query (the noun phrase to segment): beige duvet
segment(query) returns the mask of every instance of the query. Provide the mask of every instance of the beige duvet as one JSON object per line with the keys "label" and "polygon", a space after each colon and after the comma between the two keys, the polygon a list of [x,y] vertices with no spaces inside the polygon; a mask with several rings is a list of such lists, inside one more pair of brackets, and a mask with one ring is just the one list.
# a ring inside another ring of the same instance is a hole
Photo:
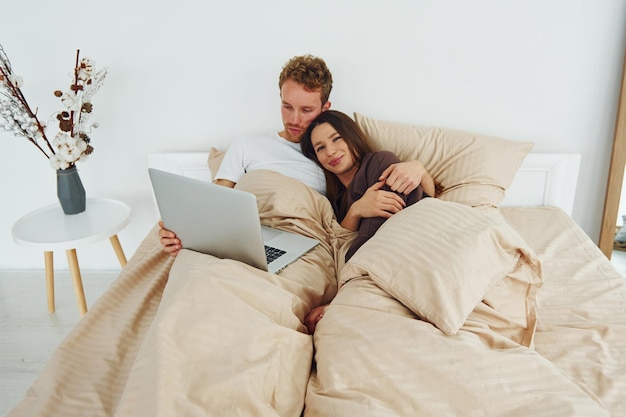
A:
{"label": "beige duvet", "polygon": [[[459,416],[626,416],[626,406],[621,394],[626,388],[626,282],[580,229],[561,210],[550,208],[478,209],[433,199],[424,200],[386,222],[376,235],[344,266],[343,256],[353,235],[338,226],[325,198],[294,181],[274,173],[261,171],[246,175],[237,187],[256,193],[263,223],[318,238],[321,244],[276,276],[233,261],[183,250],[175,260],[162,253],[155,229],[148,235],[115,282],[61,344],[33,386],[9,416]],[[331,302],[313,337],[307,334],[302,320],[311,308]]]}

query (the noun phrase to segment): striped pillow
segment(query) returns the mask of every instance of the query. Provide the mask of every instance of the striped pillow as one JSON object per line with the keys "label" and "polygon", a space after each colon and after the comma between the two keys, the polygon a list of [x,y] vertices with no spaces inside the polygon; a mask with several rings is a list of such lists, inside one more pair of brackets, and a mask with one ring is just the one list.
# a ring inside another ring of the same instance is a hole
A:
{"label": "striped pillow", "polygon": [[354,278],[367,275],[380,287],[424,320],[433,324],[447,335],[456,334],[479,303],[487,296],[497,301],[502,318],[510,319],[510,323],[520,325],[521,329],[510,330],[509,333],[519,333],[517,340],[530,341],[535,328],[535,295],[543,280],[541,264],[537,256],[520,235],[506,221],[497,210],[489,207],[473,208],[457,203],[428,198],[424,199],[394,215],[384,223],[374,236],[362,246],[346,264],[340,274],[339,283],[341,287]]}
{"label": "striped pillow", "polygon": [[533,147],[533,143],[515,141],[453,129],[432,127],[394,122],[377,120],[355,112],[354,119],[367,136],[375,150],[387,150],[393,152],[403,161],[420,160],[432,176],[438,188],[437,197],[446,200],[474,206],[498,206],[524,159]]}

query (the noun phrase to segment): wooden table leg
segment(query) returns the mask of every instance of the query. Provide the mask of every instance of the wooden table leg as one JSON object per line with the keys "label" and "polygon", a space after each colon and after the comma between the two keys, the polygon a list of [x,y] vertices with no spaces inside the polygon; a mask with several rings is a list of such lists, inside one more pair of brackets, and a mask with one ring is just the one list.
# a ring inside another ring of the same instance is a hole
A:
{"label": "wooden table leg", "polygon": [[49,313],[55,313],[55,304],[54,281],[54,274],[53,251],[44,251],[45,272],[46,280],[47,295],[47,299],[48,309]]}
{"label": "wooden table leg", "polygon": [[87,308],[86,303],[80,270],[77,257],[76,249],[66,249],[66,254],[71,275],[73,280],[75,293],[77,301],[78,307],[81,317],[87,312]]}
{"label": "wooden table leg", "polygon": [[117,235],[114,235],[109,238],[119,262],[122,267],[126,266],[127,261],[126,257],[120,243],[118,238]]}

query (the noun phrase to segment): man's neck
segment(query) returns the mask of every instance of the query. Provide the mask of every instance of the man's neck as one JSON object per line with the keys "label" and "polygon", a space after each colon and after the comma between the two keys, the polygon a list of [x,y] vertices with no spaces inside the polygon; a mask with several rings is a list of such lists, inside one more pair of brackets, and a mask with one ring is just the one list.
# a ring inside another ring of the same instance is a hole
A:
{"label": "man's neck", "polygon": [[297,140],[288,136],[286,131],[284,130],[281,131],[277,134],[282,138],[292,143],[299,144],[300,142],[300,138],[297,138]]}

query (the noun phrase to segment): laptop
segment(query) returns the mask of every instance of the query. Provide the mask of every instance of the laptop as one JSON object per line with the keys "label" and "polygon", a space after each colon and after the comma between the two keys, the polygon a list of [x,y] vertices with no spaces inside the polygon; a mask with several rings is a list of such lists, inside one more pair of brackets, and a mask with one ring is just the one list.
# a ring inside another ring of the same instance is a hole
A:
{"label": "laptop", "polygon": [[319,241],[298,234],[261,226],[255,194],[164,171],[149,167],[149,174],[160,215],[166,229],[171,230],[179,237],[184,248],[222,258],[237,260],[262,270],[277,273],[317,245]]}

